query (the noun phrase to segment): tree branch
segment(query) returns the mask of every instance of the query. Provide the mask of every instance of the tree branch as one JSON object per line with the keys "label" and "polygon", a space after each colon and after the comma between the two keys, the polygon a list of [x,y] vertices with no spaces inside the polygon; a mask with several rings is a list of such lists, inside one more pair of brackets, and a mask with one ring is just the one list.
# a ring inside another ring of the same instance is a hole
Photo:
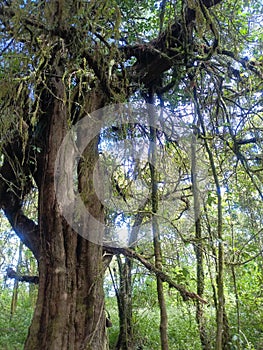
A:
{"label": "tree branch", "polygon": [[[32,16],[22,17],[19,19],[26,25],[32,26],[32,27],[40,29],[45,32],[47,33],[49,32],[44,24],[39,21],[39,19],[34,18],[34,16],[30,15]],[[12,18],[16,16],[16,12],[8,6],[1,4],[0,7],[0,18],[2,17],[4,20],[5,22],[7,18]]]}
{"label": "tree branch", "polygon": [[[193,24],[196,18],[196,10],[188,8],[185,12],[185,18],[178,21],[173,24],[159,35],[157,38],[148,43],[138,44],[119,48],[123,52],[126,58],[136,57],[137,61],[131,69],[131,75],[136,81],[141,82],[148,86],[154,83],[160,76],[164,72],[170,69],[175,63],[185,65],[186,47],[191,44]],[[207,9],[223,1],[221,0],[202,0],[200,5],[204,5]],[[186,36],[190,36],[187,39]]]}
{"label": "tree branch", "polygon": [[39,229],[37,224],[26,216],[21,209],[16,210],[12,207],[3,207],[4,213],[13,229],[22,242],[30,249],[37,260],[39,259],[40,252]]}
{"label": "tree branch", "polygon": [[207,304],[207,301],[202,298],[198,295],[196,293],[187,291],[184,286],[181,285],[176,283],[164,272],[157,268],[147,260],[141,255],[135,252],[135,251],[128,248],[116,247],[109,247],[107,246],[103,249],[109,253],[116,255],[118,254],[122,254],[127,257],[135,259],[144,265],[148,270],[156,275],[164,282],[168,283],[169,287],[176,288],[174,289],[178,290],[182,297],[184,301],[186,301],[190,299],[197,300],[204,304]]}
{"label": "tree branch", "polygon": [[21,154],[21,146],[20,142],[17,138],[14,142],[10,142],[5,148],[4,157],[4,162],[0,170],[0,209],[3,209],[4,213],[13,229],[21,240],[32,252],[38,261],[40,248],[39,233],[39,229],[37,224],[26,216],[22,210],[23,198],[30,192],[32,185],[30,174],[30,171],[26,165],[26,162],[22,167],[23,151]]}
{"label": "tree branch", "polygon": [[8,267],[6,271],[7,277],[10,278],[15,279],[16,281],[32,283],[33,284],[38,284],[39,282],[39,277],[37,276],[22,275],[13,270],[12,268]]}

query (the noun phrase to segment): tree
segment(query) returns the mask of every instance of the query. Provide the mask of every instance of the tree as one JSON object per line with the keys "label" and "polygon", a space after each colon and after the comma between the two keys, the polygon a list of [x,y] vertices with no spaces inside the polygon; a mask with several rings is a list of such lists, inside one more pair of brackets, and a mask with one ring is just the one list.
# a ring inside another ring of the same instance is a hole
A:
{"label": "tree", "polygon": [[[1,34],[1,130],[4,137],[1,146],[2,158],[0,188],[0,205],[13,228],[22,241],[33,253],[38,262],[39,274],[39,290],[36,308],[24,349],[107,349],[107,342],[103,290],[103,247],[86,240],[75,232],[62,216],[55,194],[55,163],[59,148],[69,128],[89,113],[106,105],[124,101],[138,92],[157,95],[160,101],[169,100],[170,106],[191,101],[201,110],[200,121],[203,113],[205,122],[216,135],[221,117],[227,126],[230,137],[225,140],[253,180],[257,184],[241,151],[242,146],[247,140],[237,138],[232,129],[226,110],[238,100],[243,79],[240,72],[242,68],[249,80],[252,73],[258,81],[262,76],[262,65],[260,61],[251,62],[245,59],[241,49],[232,48],[232,43],[240,37],[229,27],[232,38],[230,42],[221,13],[228,11],[229,4],[216,0],[177,3],[162,1],[159,9],[154,7],[154,2],[86,2],[62,1],[3,1],[0,8]],[[92,179],[94,168],[99,156],[98,148],[99,138],[97,136],[87,145],[78,168],[78,189],[85,205],[99,222],[104,222],[104,211],[101,203],[95,192]],[[218,253],[218,296],[219,300],[217,346],[218,350],[222,343],[223,296],[222,269],[224,262],[220,196],[218,192]],[[25,215],[22,207],[33,188],[38,190],[38,223]],[[207,111],[217,100],[216,120],[210,120]],[[252,88],[242,88],[241,94],[254,94],[259,88],[254,82]],[[170,96],[173,89],[179,92],[183,90],[184,98],[178,103],[175,96]],[[230,87],[223,97],[222,83],[228,76]],[[154,272],[162,279],[166,278],[157,263]],[[198,131],[202,139],[209,139],[202,126]],[[88,232],[97,229],[89,222],[86,228]],[[210,78],[212,82],[207,91],[203,88]],[[215,183],[217,181],[217,169],[213,169]],[[102,240],[103,232],[97,232],[98,239]],[[135,252],[122,251],[132,257]],[[200,97],[194,94],[200,86]],[[150,264],[138,256],[145,265]]]}

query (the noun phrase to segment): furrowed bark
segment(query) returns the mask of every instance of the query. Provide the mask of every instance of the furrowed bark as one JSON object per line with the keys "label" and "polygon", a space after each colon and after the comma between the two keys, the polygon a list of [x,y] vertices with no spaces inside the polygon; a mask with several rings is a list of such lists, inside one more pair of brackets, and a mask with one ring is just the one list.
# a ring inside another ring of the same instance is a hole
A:
{"label": "furrowed bark", "polygon": [[[52,97],[52,102],[49,107],[50,113],[46,131],[46,146],[43,151],[43,163],[42,176],[39,194],[39,224],[40,240],[39,277],[39,292],[34,315],[25,346],[25,350],[32,350],[36,349],[47,350],[68,349],[89,350],[94,349],[103,350],[107,349],[106,326],[106,321],[104,309],[103,280],[104,269],[102,259],[102,247],[88,241],[74,232],[63,217],[56,199],[54,182],[55,178],[54,170],[57,153],[67,129],[68,121],[66,108],[63,102],[64,86],[61,78],[54,78],[52,82],[52,90],[56,97]],[[87,182],[93,174],[94,163],[97,158],[96,142],[83,157],[88,156],[88,167],[80,176],[80,191],[91,191],[85,194],[87,200],[85,204],[94,208],[93,213],[99,221],[104,219],[101,204],[90,189],[85,188],[84,175]],[[54,67],[60,77],[63,66],[59,65]],[[87,223],[87,230],[93,229]],[[93,106],[97,101],[93,101]]]}

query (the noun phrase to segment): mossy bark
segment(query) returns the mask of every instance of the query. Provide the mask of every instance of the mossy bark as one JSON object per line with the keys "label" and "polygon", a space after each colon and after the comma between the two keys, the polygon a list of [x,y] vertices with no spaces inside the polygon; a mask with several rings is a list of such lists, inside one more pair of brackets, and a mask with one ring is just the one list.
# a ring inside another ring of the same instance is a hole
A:
{"label": "mossy bark", "polygon": [[[52,88],[58,98],[54,98],[49,106],[49,112],[45,138],[45,145],[42,158],[42,173],[39,191],[39,224],[40,244],[39,267],[39,293],[33,318],[25,346],[25,350],[60,350],[64,349],[85,350],[107,350],[106,322],[104,308],[102,247],[91,242],[78,235],[68,224],[61,214],[56,198],[54,185],[55,177],[54,170],[57,153],[67,129],[67,112],[63,102],[63,85],[61,81],[54,81]],[[84,174],[87,178],[85,183],[89,182],[97,156],[97,145],[95,141],[84,153],[84,157],[88,157],[88,166],[80,177],[80,191],[85,191],[85,206],[92,204],[93,215],[99,220],[103,220],[103,209],[99,200],[93,193],[91,188],[85,187]],[[87,230],[91,229],[87,222]]]}

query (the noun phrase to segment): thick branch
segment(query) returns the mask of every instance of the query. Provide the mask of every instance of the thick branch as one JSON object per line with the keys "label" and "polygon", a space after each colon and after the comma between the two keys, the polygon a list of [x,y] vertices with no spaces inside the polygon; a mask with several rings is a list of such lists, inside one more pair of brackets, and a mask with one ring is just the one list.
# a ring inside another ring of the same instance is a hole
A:
{"label": "thick branch", "polygon": [[182,285],[176,283],[165,273],[156,267],[143,257],[143,256],[128,248],[122,248],[108,247],[104,247],[104,250],[112,254],[122,254],[127,257],[135,259],[144,265],[148,270],[156,275],[164,282],[168,283],[169,287],[176,288],[174,289],[178,290],[182,297],[184,301],[186,301],[190,299],[198,300],[202,303],[207,304],[205,300],[195,293],[187,291]]}
{"label": "thick branch", "polygon": [[39,277],[37,276],[22,275],[18,273],[11,268],[7,268],[6,273],[7,273],[7,277],[10,278],[17,280],[15,281],[26,282],[36,284],[40,283],[39,282]]}
{"label": "thick branch", "polygon": [[37,260],[39,259],[39,250],[40,246],[38,225],[34,221],[30,219],[25,215],[21,209],[16,210],[10,206],[9,208],[5,207],[4,210],[5,215],[8,219],[10,224],[17,235],[24,244],[30,249]]}
{"label": "thick branch", "polygon": [[[132,45],[121,48],[124,53],[126,58],[136,57],[137,61],[132,68],[131,76],[136,80],[143,83],[148,86],[154,83],[160,76],[164,72],[170,69],[175,64],[179,64],[186,65],[185,58],[186,54],[185,50],[191,45],[193,24],[196,18],[196,10],[188,8],[185,14],[185,18],[175,22],[155,39],[148,43]],[[207,8],[214,6],[223,0],[203,0],[202,4]]]}
{"label": "thick branch", "polygon": [[38,225],[24,214],[22,209],[23,199],[30,191],[32,186],[29,169],[26,166],[21,159],[23,159],[23,154],[21,152],[21,146],[19,140],[17,142],[9,143],[5,150],[5,156],[3,165],[0,170],[0,209],[3,209],[4,213],[13,229],[21,240],[32,252],[38,261],[39,255],[39,234]]}
{"label": "thick branch", "polygon": [[[39,21],[40,20],[33,17],[35,16],[32,15],[30,16],[25,16],[20,18],[21,22],[22,22],[26,25],[32,26],[32,27],[40,29],[45,32],[48,32],[45,25]],[[4,21],[5,21],[16,16],[16,12],[11,8],[9,6],[1,5],[0,6],[0,18],[2,17]]]}

